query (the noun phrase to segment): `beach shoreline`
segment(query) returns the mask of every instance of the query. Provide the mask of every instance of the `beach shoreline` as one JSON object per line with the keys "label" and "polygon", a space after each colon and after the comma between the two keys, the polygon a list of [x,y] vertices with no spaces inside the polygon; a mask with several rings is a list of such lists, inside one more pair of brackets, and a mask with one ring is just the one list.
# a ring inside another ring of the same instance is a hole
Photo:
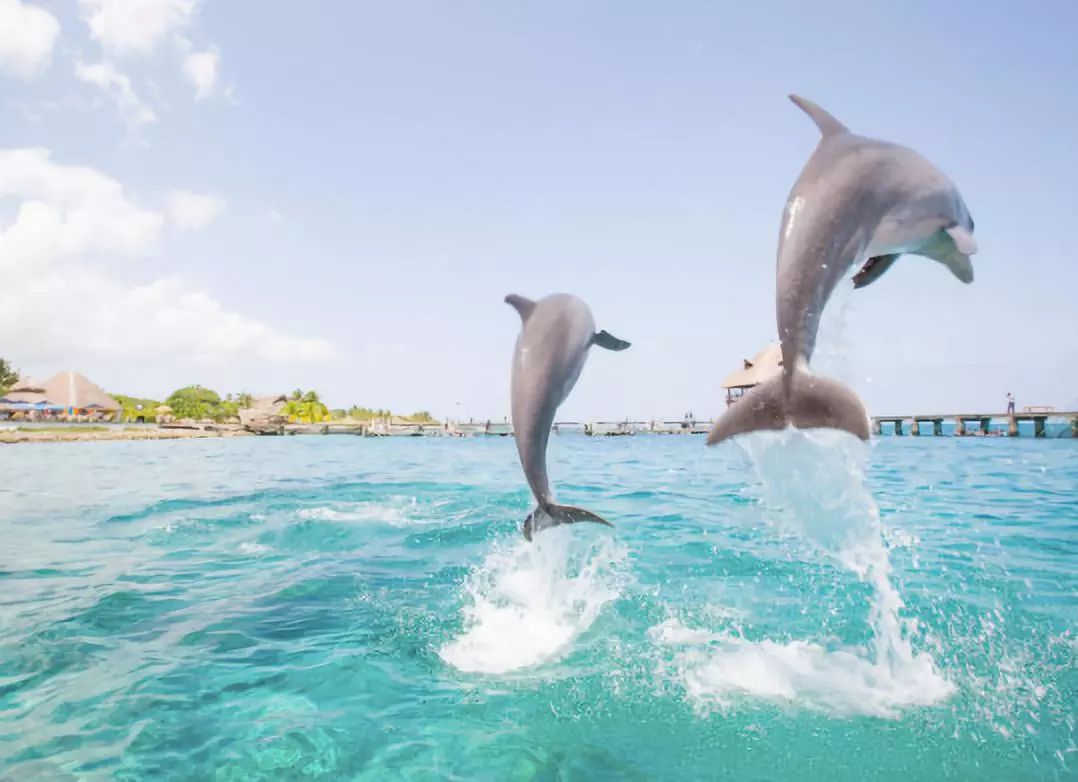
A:
{"label": "beach shoreline", "polygon": [[148,427],[104,429],[88,427],[83,432],[76,427],[51,431],[46,428],[26,430],[16,428],[0,429],[0,444],[43,443],[101,441],[160,440],[198,439],[254,436],[253,433],[240,429],[218,430],[188,429],[169,429]]}

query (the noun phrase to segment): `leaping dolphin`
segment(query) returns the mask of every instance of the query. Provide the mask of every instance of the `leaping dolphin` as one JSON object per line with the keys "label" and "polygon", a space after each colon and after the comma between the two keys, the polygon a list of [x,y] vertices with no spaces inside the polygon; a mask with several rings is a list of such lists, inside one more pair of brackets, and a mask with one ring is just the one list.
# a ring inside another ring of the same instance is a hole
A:
{"label": "leaping dolphin", "polygon": [[783,366],[781,375],[760,385],[728,408],[709,434],[708,445],[754,430],[796,428],[838,428],[865,440],[870,436],[866,411],[856,393],[839,382],[811,374],[807,366],[814,349],[821,314],[833,290],[854,263],[865,263],[854,279],[854,287],[864,287],[879,278],[902,253],[919,254],[941,262],[961,281],[968,284],[974,278],[970,256],[978,250],[973,235],[974,223],[956,186],[940,171],[912,149],[856,135],[822,108],[793,94],[789,98],[812,118],[823,136],[792,189],[785,206],[777,253],[777,319]]}
{"label": "leaping dolphin", "polygon": [[537,502],[537,507],[526,519],[523,526],[524,537],[530,541],[534,533],[548,527],[584,521],[595,522],[611,526],[605,519],[582,508],[556,504],[549,484],[546,465],[546,450],[556,411],[575,385],[586,360],[589,348],[594,344],[610,350],[620,351],[629,347],[630,343],[614,337],[605,331],[596,332],[594,319],[586,303],[569,294],[554,294],[536,301],[511,293],[504,298],[520,315],[523,324],[516,345],[512,370],[511,391],[512,421],[520,460],[528,483]]}

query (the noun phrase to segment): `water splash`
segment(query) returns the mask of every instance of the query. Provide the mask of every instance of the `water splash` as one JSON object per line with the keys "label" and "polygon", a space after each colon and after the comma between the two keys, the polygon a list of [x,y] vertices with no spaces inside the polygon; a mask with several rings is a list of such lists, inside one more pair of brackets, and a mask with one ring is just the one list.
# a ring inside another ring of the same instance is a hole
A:
{"label": "water splash", "polygon": [[518,538],[497,543],[481,565],[471,573],[465,583],[464,632],[440,650],[441,658],[461,671],[502,674],[557,659],[568,651],[573,640],[590,627],[604,606],[621,594],[624,581],[620,567],[627,558],[627,549],[606,531],[593,532],[556,527],[536,536],[532,544]]}
{"label": "water splash", "polygon": [[917,627],[901,618],[902,599],[891,580],[891,567],[876,503],[864,484],[864,467],[870,447],[841,431],[800,431],[792,429],[780,432],[757,432],[738,440],[750,458],[762,487],[767,522],[785,532],[791,532],[872,587],[868,618],[874,639],[870,648],[827,648],[812,641],[748,641],[738,633],[693,631],[674,619],[652,629],[652,637],[660,643],[685,647],[676,660],[689,697],[702,707],[725,706],[738,694],[804,705],[838,714],[866,714],[893,718],[902,707],[933,704],[949,696],[955,688],[939,672],[928,653],[914,651],[911,641]]}

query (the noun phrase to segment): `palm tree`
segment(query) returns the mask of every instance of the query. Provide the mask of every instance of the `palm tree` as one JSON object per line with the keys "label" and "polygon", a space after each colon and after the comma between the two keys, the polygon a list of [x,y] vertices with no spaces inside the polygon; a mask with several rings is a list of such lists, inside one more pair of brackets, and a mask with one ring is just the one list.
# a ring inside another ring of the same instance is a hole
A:
{"label": "palm tree", "polygon": [[315,400],[304,401],[302,406],[303,416],[309,423],[319,423],[325,418],[325,407],[319,402]]}
{"label": "palm tree", "polygon": [[303,396],[303,391],[297,387],[291,394],[290,398],[294,400],[300,400]]}

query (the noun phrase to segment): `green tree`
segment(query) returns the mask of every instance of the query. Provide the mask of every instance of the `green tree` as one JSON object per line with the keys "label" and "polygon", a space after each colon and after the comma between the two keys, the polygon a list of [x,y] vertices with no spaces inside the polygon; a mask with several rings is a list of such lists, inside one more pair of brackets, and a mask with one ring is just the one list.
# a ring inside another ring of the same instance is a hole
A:
{"label": "green tree", "polygon": [[0,393],[5,392],[16,383],[19,377],[19,373],[11,366],[7,360],[0,358]]}
{"label": "green tree", "polygon": [[319,423],[329,419],[330,415],[328,408],[319,401],[303,401],[303,399],[290,399],[280,413],[287,417],[291,422],[302,423]]}
{"label": "green tree", "polygon": [[303,396],[303,392],[302,389],[296,388],[290,396],[290,399],[295,400],[301,400]]}
{"label": "green tree", "polygon": [[253,401],[252,395],[247,392],[240,392],[236,397],[239,408],[251,408]]}
{"label": "green tree", "polygon": [[156,417],[156,409],[161,403],[160,401],[144,398],[131,397],[123,394],[109,393],[115,400],[120,403],[122,410],[120,418],[129,421],[135,421],[140,417],[147,421],[153,421]]}
{"label": "green tree", "polygon": [[178,418],[191,418],[195,419],[210,418],[218,418],[222,416],[221,406],[222,400],[216,392],[198,385],[193,385],[176,390],[166,399],[166,404],[173,410],[173,414]]}
{"label": "green tree", "polygon": [[389,410],[375,409],[355,405],[348,410],[348,417],[354,420],[363,421],[367,421],[379,418],[387,417],[391,415]]}

